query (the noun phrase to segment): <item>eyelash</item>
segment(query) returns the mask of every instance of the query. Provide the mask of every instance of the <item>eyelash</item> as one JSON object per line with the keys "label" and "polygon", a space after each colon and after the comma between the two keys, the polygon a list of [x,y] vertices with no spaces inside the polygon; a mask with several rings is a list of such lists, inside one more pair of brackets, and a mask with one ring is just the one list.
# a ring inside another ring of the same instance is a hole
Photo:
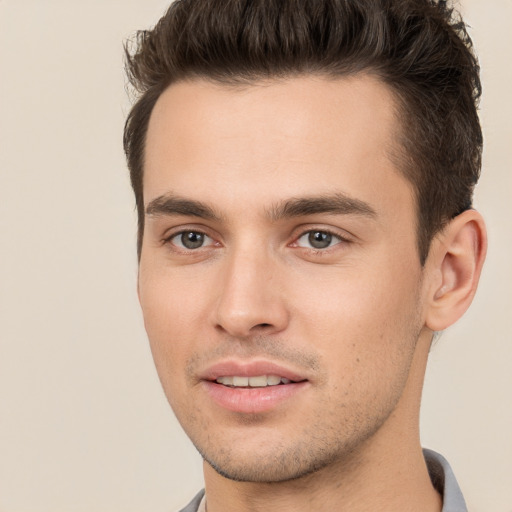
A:
{"label": "eyelash", "polygon": [[[332,230],[322,228],[310,228],[300,232],[288,246],[293,247],[300,248],[316,255],[322,255],[327,253],[334,247],[341,244],[350,244],[351,240]],[[204,231],[199,229],[183,229],[177,232],[174,232],[162,240],[163,245],[172,245],[174,251],[189,254],[193,252],[197,252],[201,249],[218,244],[215,240]],[[324,248],[305,247],[297,244],[301,238],[313,233],[321,233],[339,240],[337,242]],[[179,246],[172,242],[173,239],[188,233],[192,233],[206,237],[212,240],[214,243],[207,246],[202,245],[194,249]]]}
{"label": "eyelash", "polygon": [[184,229],[173,233],[163,239],[162,241],[164,245],[171,245],[176,248],[176,250],[189,253],[189,252],[193,252],[204,247],[202,245],[196,249],[190,249],[183,247],[178,246],[171,241],[178,237],[183,235],[192,233],[206,237],[214,241],[215,240],[211,237],[204,231],[197,229]]}
{"label": "eyelash", "polygon": [[[350,240],[336,232],[325,228],[321,229],[317,229],[313,228],[302,232],[296,237],[294,242],[292,242],[292,246],[307,250],[316,254],[325,254],[331,249],[338,245],[350,243]],[[314,233],[321,233],[329,236],[338,241],[324,248],[306,247],[298,245],[298,243],[301,239],[309,234],[313,234]]]}

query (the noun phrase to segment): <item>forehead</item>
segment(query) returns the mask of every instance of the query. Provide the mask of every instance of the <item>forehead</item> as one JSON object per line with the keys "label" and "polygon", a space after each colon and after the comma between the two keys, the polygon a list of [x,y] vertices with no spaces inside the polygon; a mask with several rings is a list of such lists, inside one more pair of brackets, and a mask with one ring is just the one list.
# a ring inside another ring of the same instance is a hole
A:
{"label": "forehead", "polygon": [[261,82],[241,87],[225,86],[202,80],[175,83],[163,93],[155,105],[149,124],[146,145],[144,185],[145,204],[157,197],[170,192],[207,201],[221,197],[226,204],[245,195],[245,209],[258,198],[273,202],[299,195],[306,190],[311,194],[341,192],[368,202],[400,186],[410,197],[410,188],[396,168],[391,157],[399,129],[396,117],[395,99],[388,87],[374,77],[366,75],[334,79],[311,76]]}

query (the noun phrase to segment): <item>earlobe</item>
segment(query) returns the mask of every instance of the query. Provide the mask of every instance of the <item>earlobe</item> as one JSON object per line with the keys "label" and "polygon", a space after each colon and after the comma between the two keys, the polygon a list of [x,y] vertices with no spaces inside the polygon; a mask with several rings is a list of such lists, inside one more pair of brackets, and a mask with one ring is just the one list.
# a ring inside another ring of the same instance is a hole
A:
{"label": "earlobe", "polygon": [[432,243],[433,247],[429,256],[430,275],[435,276],[431,283],[428,312],[425,325],[434,331],[442,331],[457,321],[464,313],[471,303],[476,291],[487,248],[487,239],[485,225],[482,217],[476,210],[467,210],[452,220]]}

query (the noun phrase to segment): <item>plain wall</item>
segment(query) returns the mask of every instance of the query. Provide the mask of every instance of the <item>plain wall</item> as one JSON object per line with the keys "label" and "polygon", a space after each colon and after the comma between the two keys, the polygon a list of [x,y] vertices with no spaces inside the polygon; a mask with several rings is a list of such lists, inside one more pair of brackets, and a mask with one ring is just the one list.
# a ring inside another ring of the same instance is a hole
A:
{"label": "plain wall", "polygon": [[[130,106],[124,90],[122,41],[135,30],[153,25],[168,5],[162,0],[0,0],[0,512],[92,512],[171,511],[187,502],[201,486],[201,461],[172,415],[158,383],[136,299],[135,212],[121,145],[123,122]],[[511,148],[512,142],[510,87],[512,75],[510,63],[512,0],[465,0],[462,5],[481,60],[484,91],[481,112],[486,144],[482,178],[476,196],[476,206],[488,221],[490,249],[479,292],[465,319],[442,335],[432,352],[423,401],[422,430],[423,444],[444,454],[451,463],[473,512],[512,512],[512,345],[509,327],[512,310]]]}

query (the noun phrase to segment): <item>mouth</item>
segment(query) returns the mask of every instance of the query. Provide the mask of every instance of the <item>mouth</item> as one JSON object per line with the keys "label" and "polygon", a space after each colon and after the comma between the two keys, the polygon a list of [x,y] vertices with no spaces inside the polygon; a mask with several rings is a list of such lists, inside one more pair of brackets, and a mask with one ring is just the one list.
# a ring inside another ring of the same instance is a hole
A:
{"label": "mouth", "polygon": [[285,377],[281,377],[276,375],[262,375],[258,376],[223,376],[219,377],[214,381],[225,386],[235,388],[263,388],[269,386],[275,386],[284,385],[301,381],[293,381]]}
{"label": "mouth", "polygon": [[222,409],[233,412],[246,414],[263,413],[277,410],[288,405],[299,398],[309,387],[309,380],[303,376],[294,371],[275,363],[262,361],[241,362],[237,361],[225,361],[214,365],[205,371],[200,377],[203,387],[211,401]]}

